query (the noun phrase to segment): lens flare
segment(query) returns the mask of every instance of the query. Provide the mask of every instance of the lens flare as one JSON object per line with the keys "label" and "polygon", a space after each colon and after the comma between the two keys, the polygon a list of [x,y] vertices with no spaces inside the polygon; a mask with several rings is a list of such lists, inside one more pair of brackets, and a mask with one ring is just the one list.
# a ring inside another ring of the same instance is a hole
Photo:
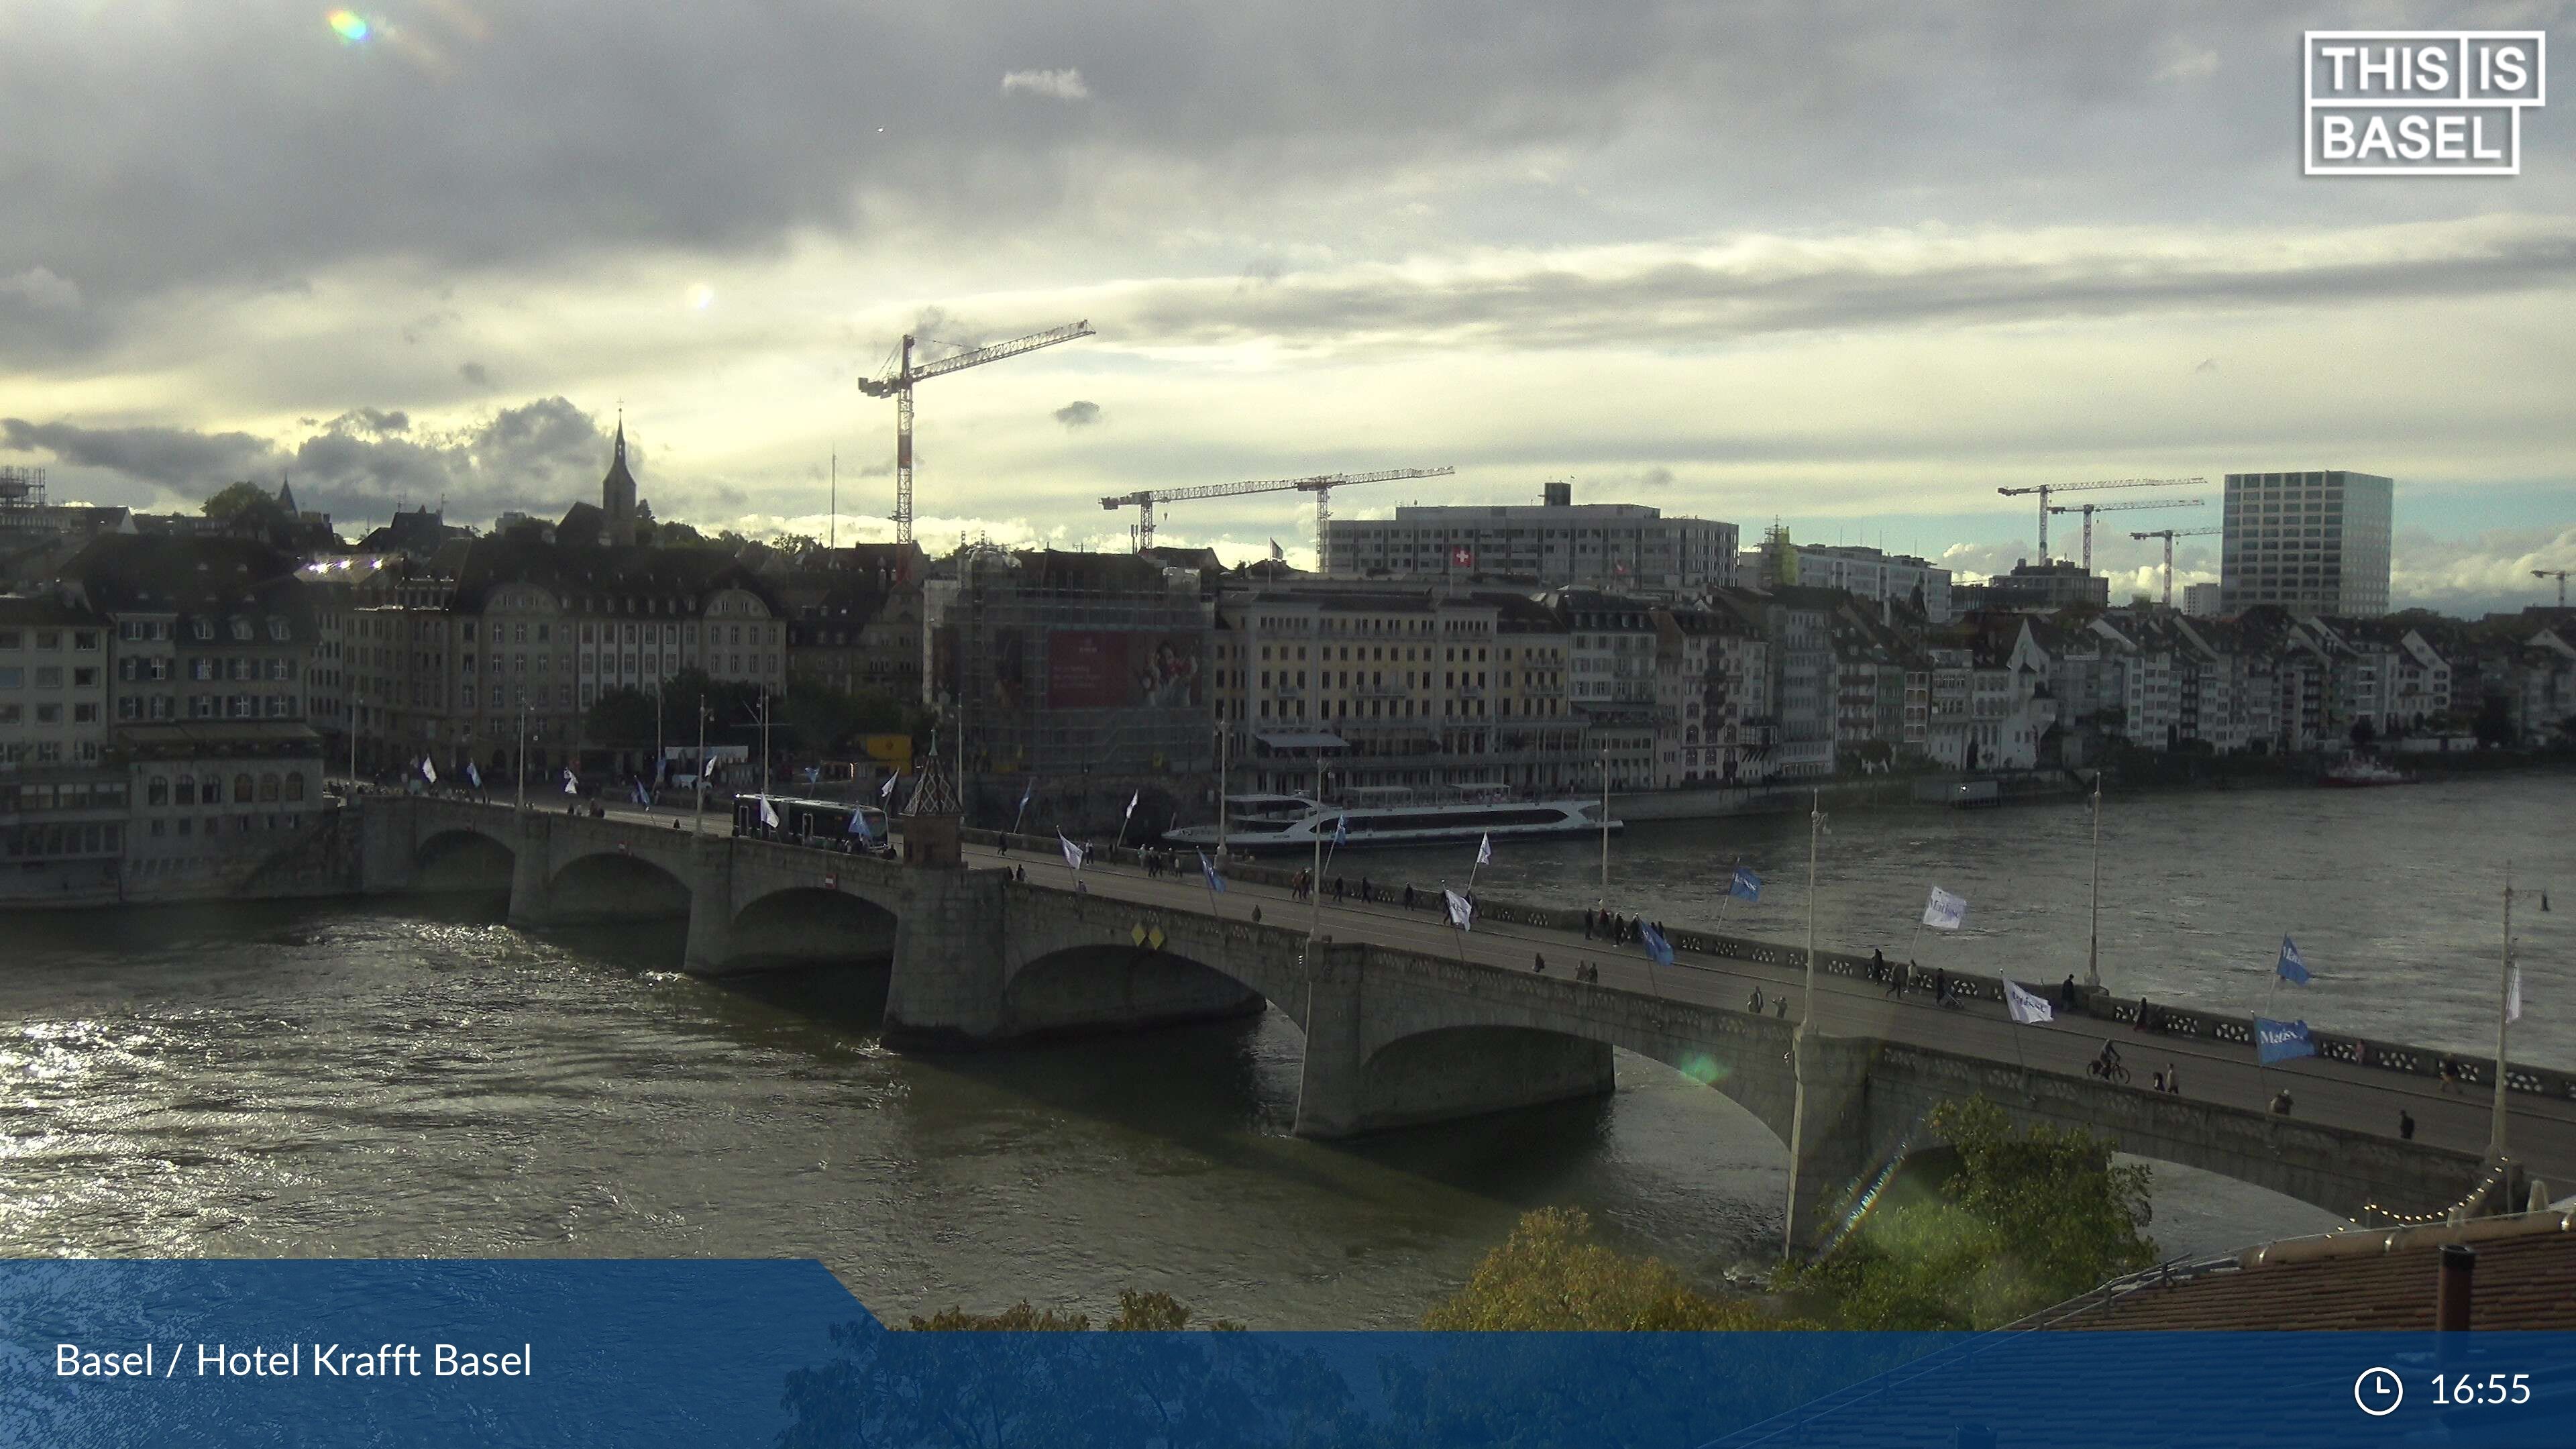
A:
{"label": "lens flare", "polygon": [[350,9],[342,8],[333,10],[326,17],[327,23],[344,41],[352,44],[362,42],[369,38],[371,31],[370,25],[364,17]]}
{"label": "lens flare", "polygon": [[692,309],[703,311],[710,307],[715,295],[712,287],[704,282],[690,286],[685,295],[686,305]]}

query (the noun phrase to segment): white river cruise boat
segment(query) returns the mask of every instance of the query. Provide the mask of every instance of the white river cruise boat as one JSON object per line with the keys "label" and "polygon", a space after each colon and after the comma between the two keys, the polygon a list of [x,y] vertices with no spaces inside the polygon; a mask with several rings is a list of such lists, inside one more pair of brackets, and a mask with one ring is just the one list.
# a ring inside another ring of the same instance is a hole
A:
{"label": "white river cruise boat", "polygon": [[[1311,850],[1319,838],[1329,844],[1345,820],[1348,834],[1341,847],[1473,843],[1490,834],[1497,842],[1511,839],[1598,835],[1603,829],[1603,802],[1597,798],[1517,799],[1501,787],[1462,786],[1445,789],[1357,787],[1326,803],[1298,795],[1228,795],[1223,840],[1217,823],[1178,827],[1164,833],[1165,841],[1194,848],[1263,851]],[[1623,823],[1613,818],[1607,828],[1618,832]]]}

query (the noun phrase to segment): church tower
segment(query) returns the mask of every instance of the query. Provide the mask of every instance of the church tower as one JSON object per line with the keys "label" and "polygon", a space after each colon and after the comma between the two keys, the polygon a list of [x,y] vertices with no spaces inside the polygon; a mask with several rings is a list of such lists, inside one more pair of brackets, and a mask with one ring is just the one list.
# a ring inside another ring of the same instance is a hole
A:
{"label": "church tower", "polygon": [[637,533],[637,486],[628,468],[621,413],[614,439],[612,460],[602,485],[603,541],[612,546],[633,546]]}

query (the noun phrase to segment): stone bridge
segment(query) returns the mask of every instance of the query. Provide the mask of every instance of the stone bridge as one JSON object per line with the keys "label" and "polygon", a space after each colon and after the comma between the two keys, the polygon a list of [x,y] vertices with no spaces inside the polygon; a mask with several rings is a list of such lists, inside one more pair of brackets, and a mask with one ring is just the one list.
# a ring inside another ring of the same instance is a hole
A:
{"label": "stone bridge", "polygon": [[1940,1101],[1982,1095],[2021,1122],[2091,1129],[2140,1156],[2211,1170],[2351,1217],[2370,1205],[2406,1212],[2441,1211],[2481,1180],[2480,1154],[2211,1100],[2158,1094],[1915,1039],[1824,1033],[1808,1044],[1805,1122],[1798,1124],[1790,1021],[1617,983],[1588,983],[1405,943],[1319,938],[1310,961],[1305,929],[1282,920],[1263,925],[1171,884],[1149,899],[1137,877],[1092,877],[1098,888],[1078,891],[1051,862],[1046,883],[1018,883],[1003,869],[934,869],[622,818],[580,818],[429,799],[377,798],[363,802],[364,879],[370,892],[408,889],[423,862],[467,839],[510,853],[510,919],[532,925],[655,914],[686,919],[686,968],[710,976],[741,969],[748,958],[890,959],[885,1039],[901,1049],[980,1047],[1068,1034],[1132,1030],[1279,1008],[1306,1036],[1295,1132],[1330,1139],[1610,1092],[1614,1047],[1665,1063],[1728,1096],[1797,1150],[1793,1164],[1802,1239],[1827,1232],[1841,1194],[1902,1152],[1923,1147],[1923,1119]]}

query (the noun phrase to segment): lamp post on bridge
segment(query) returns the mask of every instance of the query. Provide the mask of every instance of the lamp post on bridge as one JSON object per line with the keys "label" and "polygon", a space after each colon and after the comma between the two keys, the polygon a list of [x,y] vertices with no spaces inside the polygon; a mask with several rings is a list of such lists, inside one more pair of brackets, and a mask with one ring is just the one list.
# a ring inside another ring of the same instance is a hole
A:
{"label": "lamp post on bridge", "polygon": [[520,713],[519,732],[516,756],[516,771],[517,809],[520,814],[524,814],[527,808],[526,789],[526,763],[529,705],[523,700]]}
{"label": "lamp post on bridge", "polygon": [[2515,970],[2511,925],[2513,897],[2511,866],[2508,861],[2503,896],[2503,935],[2492,1108],[2488,1155],[2491,1162],[2500,1166],[2505,1160],[2507,1148],[2507,1054],[2509,1025],[2516,1008]]}
{"label": "lamp post on bridge", "polygon": [[2098,947],[2098,921],[2103,770],[2097,766],[2092,795],[2092,877],[2087,981],[2088,989],[2099,992],[2103,985],[2099,970]]}
{"label": "lamp post on bridge", "polygon": [[1793,1067],[1793,1108],[1787,1200],[1784,1228],[1784,1261],[1794,1255],[1797,1229],[1798,1169],[1802,1140],[1806,1085],[1804,1067],[1813,1014],[1816,948],[1818,844],[1824,820],[1820,788],[1812,796],[1810,822],[1810,866],[1804,991],[1799,1022],[1793,1033],[1791,1056]]}

